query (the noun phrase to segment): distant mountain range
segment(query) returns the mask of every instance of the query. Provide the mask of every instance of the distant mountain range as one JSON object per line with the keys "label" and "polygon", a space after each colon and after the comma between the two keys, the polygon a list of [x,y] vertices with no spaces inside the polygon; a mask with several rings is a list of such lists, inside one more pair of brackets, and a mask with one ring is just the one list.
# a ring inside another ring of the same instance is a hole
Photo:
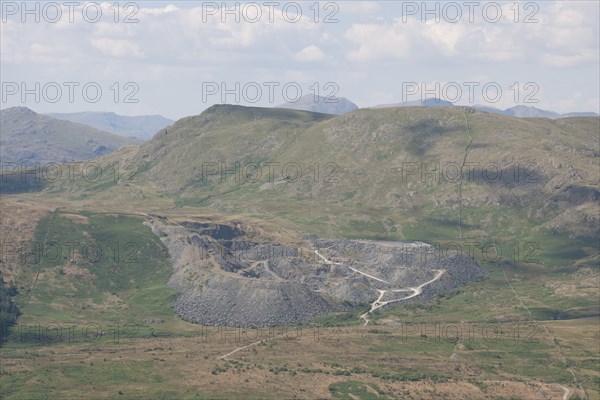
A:
{"label": "distant mountain range", "polygon": [[60,120],[46,115],[38,114],[26,107],[13,107],[0,111],[0,124],[1,128],[0,145],[0,158],[1,162],[33,163],[66,162],[89,159],[109,153],[125,145],[141,143],[137,138],[127,138],[99,130],[89,126],[73,122]]}
{"label": "distant mountain range", "polygon": [[111,133],[121,136],[128,137],[132,136],[142,140],[146,140],[151,139],[154,134],[160,130],[174,123],[174,121],[159,115],[124,116],[116,114],[112,112],[78,112],[76,113],[53,113],[48,115],[57,119],[70,121],[83,124]]}
{"label": "distant mountain range", "polygon": [[545,118],[554,119],[570,117],[579,117],[598,116],[598,113],[588,112],[573,112],[561,114],[551,111],[540,109],[530,106],[519,105],[503,110],[494,107],[475,105],[474,108],[487,112],[504,115],[518,117],[541,118]]}
{"label": "distant mountain range", "polygon": [[338,115],[347,113],[358,109],[358,105],[343,97],[336,97],[334,96],[330,97],[316,96],[316,100],[314,95],[305,95],[296,102],[294,103],[286,103],[276,106],[277,108],[281,108],[307,111]]}
{"label": "distant mountain range", "polygon": [[450,102],[444,100],[432,98],[432,99],[405,102],[401,103],[387,104],[378,105],[371,107],[376,109],[380,108],[399,107],[416,107],[420,106],[425,107],[451,107],[455,105]]}
{"label": "distant mountain range", "polygon": [[[326,97],[319,96],[316,102],[314,95],[305,95],[297,102],[278,105],[277,108],[282,108],[309,111],[337,115],[344,114],[355,110],[359,108],[356,104],[344,97],[332,97],[338,102],[325,102]],[[576,117],[598,116],[598,114],[593,112],[573,112],[561,114],[551,111],[536,108],[531,106],[519,105],[503,110],[495,107],[480,105],[476,105],[472,107],[482,111],[503,115],[517,117],[559,119],[557,118]],[[429,99],[388,104],[382,104],[367,108],[375,109],[399,107],[452,107],[456,105],[451,102],[435,98]]]}
{"label": "distant mountain range", "polygon": [[[160,115],[123,116],[110,112],[78,112],[76,113],[54,113],[46,114],[54,118],[84,124],[97,129],[125,137],[135,137],[142,140],[149,140],[159,131],[175,122]],[[344,97],[332,97],[316,96],[310,94],[302,97],[295,103],[283,103],[274,108],[279,108],[308,111],[334,115],[339,115],[351,112],[359,108],[355,103]],[[504,110],[494,107],[474,104],[473,108],[486,112],[515,117],[542,118],[556,119],[570,117],[599,116],[593,112],[573,112],[562,114],[530,106],[518,105]],[[375,109],[395,107],[452,107],[456,105],[451,102],[435,98],[430,99],[378,105],[367,108]]]}
{"label": "distant mountain range", "polygon": [[[561,114],[551,111],[539,109],[531,106],[518,105],[504,110],[493,107],[481,105],[476,105],[472,107],[482,111],[509,116],[535,118],[547,118],[554,119],[570,117],[599,116],[597,113],[589,112],[574,112]],[[413,107],[417,106],[426,107],[454,107],[453,103],[440,99],[433,98],[420,101],[413,101],[401,103],[378,105],[370,108],[409,107]]]}

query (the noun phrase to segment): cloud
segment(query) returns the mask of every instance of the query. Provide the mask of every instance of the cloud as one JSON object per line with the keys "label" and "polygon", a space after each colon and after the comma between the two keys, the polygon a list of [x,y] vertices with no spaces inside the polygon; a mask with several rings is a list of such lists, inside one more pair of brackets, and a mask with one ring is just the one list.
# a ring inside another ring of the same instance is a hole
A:
{"label": "cloud", "polygon": [[[598,24],[598,4],[577,4],[573,7],[565,2],[556,2],[541,6],[536,14],[522,4],[518,17],[505,4],[500,21],[493,23],[475,11],[473,23],[469,22],[467,14],[463,14],[463,20],[453,24],[442,17],[438,22],[433,18],[422,21],[420,15],[397,17],[390,21],[381,20],[376,22],[352,24],[344,33],[344,37],[350,45],[345,57],[350,61],[367,63],[385,61],[417,64],[433,60],[478,60],[492,63],[521,61],[555,67],[571,67],[598,61]],[[538,18],[538,23],[524,23],[525,17]]]}
{"label": "cloud", "polygon": [[556,67],[572,67],[584,64],[591,61],[598,61],[598,51],[582,50],[583,51],[578,51],[573,54],[564,55],[556,54],[547,54],[543,56],[542,60],[544,64],[549,66]]}
{"label": "cloud", "polygon": [[140,59],[144,57],[143,53],[137,45],[126,40],[104,39],[92,39],[91,42],[92,46],[101,51],[105,55],[113,57],[131,57]]}
{"label": "cloud", "polygon": [[[190,2],[173,5],[162,3],[142,3],[135,17],[140,22],[127,24],[121,20],[132,11],[120,9],[120,22],[115,24],[112,3],[100,3],[104,17],[95,24],[81,19],[81,6],[75,10],[75,22],[64,18],[57,23],[21,23],[18,15],[3,23],[0,50],[3,79],[14,81],[104,81],[108,82],[137,80],[142,83],[140,93],[182,92],[179,103],[165,99],[163,106],[178,116],[186,106],[198,110],[198,104],[192,106],[203,81],[267,81],[338,82],[341,93],[350,93],[367,106],[379,103],[398,102],[402,81],[413,80],[418,82],[492,80],[506,83],[535,80],[546,88],[545,98],[571,98],[572,92],[580,91],[583,97],[573,99],[573,108],[588,108],[589,99],[598,99],[599,2],[538,2],[537,23],[525,24],[522,19],[532,11],[523,9],[525,3],[520,2],[519,23],[513,22],[512,2],[502,3],[503,17],[497,24],[482,20],[481,5],[476,9],[474,22],[462,21],[455,24],[430,20],[421,23],[420,15],[410,16],[404,23],[399,5],[391,2],[341,2],[335,16],[340,23],[326,24],[321,20],[332,10],[320,8],[320,22],[313,21],[312,3],[301,3],[304,15],[296,24],[282,20],[280,8],[275,11],[275,22],[270,22],[264,9],[261,21],[251,23],[230,17],[223,23],[219,14],[203,21],[201,2]],[[161,101],[152,98],[145,101],[154,105]]]}
{"label": "cloud", "polygon": [[376,62],[380,60],[391,59],[406,59],[411,57],[411,43],[409,35],[397,25],[389,25],[383,24],[354,24],[345,32],[344,37],[350,42],[356,44],[359,48],[349,51],[346,57],[349,61],[368,62]]}
{"label": "cloud", "polygon": [[295,59],[302,62],[310,62],[319,61],[325,59],[326,57],[322,50],[318,47],[314,45],[309,45],[311,46],[306,47],[300,51],[295,54]]}
{"label": "cloud", "polygon": [[424,27],[423,36],[427,39],[445,56],[454,56],[458,54],[457,46],[459,42],[465,39],[465,30],[463,26],[459,24],[444,24],[436,23],[431,20],[426,22]]}

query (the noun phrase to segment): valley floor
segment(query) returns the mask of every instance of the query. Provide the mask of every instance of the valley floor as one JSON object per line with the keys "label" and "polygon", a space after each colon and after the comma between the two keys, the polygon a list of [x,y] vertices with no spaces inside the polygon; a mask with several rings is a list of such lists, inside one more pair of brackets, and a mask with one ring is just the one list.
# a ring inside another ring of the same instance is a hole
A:
{"label": "valley floor", "polygon": [[[152,398],[175,399],[318,399],[553,399],[600,398],[600,339],[598,309],[592,306],[599,290],[597,271],[589,267],[551,269],[540,275],[537,265],[515,266],[484,264],[489,276],[426,302],[370,312],[368,325],[363,327],[360,317],[365,310],[324,316],[299,327],[253,330],[200,326],[183,321],[174,315],[171,305],[176,295],[166,284],[171,271],[157,239],[134,212],[127,216],[108,212],[95,214],[63,209],[48,228],[49,217],[60,204],[39,205],[6,199],[2,199],[3,236],[22,246],[30,241],[45,242],[57,234],[110,242],[116,236],[122,244],[134,237],[145,246],[141,252],[143,269],[110,263],[94,266],[46,263],[38,267],[16,264],[2,266],[13,277],[20,277],[18,302],[24,313],[8,340],[0,349],[0,398],[7,399],[59,398],[64,399]],[[32,295],[28,295],[37,276],[38,280]],[[581,387],[574,381],[571,371],[575,374]],[[102,232],[114,233],[104,238]]]}
{"label": "valley floor", "polygon": [[[583,395],[561,371],[561,364],[547,354],[549,343],[527,344],[511,340],[491,341],[480,338],[456,343],[407,335],[397,328],[342,327],[316,338],[313,331],[298,338],[281,336],[264,340],[262,344],[248,348],[222,359],[222,355],[239,345],[240,339],[233,328],[224,332],[216,329],[207,336],[159,338],[122,339],[117,342],[111,337],[85,343],[28,346],[13,344],[3,349],[2,384],[3,399],[54,398],[162,398],[217,399],[343,398],[349,382],[357,382],[364,387],[371,385],[372,396],[359,398],[401,399],[560,399],[568,389],[570,398]],[[571,332],[570,321],[550,323],[551,330]],[[578,322],[579,332],[589,332],[597,321],[592,319]],[[591,399],[598,398],[597,391],[588,390]]]}

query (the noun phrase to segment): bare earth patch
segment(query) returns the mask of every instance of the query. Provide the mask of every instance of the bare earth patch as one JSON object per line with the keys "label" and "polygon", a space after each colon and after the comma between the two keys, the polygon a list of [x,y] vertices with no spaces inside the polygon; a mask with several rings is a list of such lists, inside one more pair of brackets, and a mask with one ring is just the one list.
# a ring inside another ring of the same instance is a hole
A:
{"label": "bare earth patch", "polygon": [[76,214],[64,213],[61,216],[70,220],[73,222],[83,224],[89,224],[89,219],[85,216]]}

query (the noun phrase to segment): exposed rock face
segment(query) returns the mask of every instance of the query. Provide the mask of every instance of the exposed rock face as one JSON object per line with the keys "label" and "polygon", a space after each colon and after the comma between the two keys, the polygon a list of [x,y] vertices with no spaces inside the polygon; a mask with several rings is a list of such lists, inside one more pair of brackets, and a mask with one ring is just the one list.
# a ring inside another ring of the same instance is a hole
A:
{"label": "exposed rock face", "polygon": [[384,307],[397,306],[405,302],[396,300],[409,296],[411,290],[431,280],[440,271],[444,271],[443,275],[423,288],[419,294],[405,301],[422,301],[484,275],[485,271],[472,261],[467,254],[456,251],[442,252],[430,245],[420,242],[391,242],[348,240],[322,240],[312,237],[294,245],[289,244],[257,242],[256,238],[250,237],[239,226],[188,221],[177,223],[153,216],[148,223],[169,249],[174,271],[168,283],[182,294],[174,304],[175,312],[186,320],[207,325],[258,327],[289,325],[336,311],[348,311],[360,304],[372,303],[384,291],[380,301],[393,301]]}
{"label": "exposed rock face", "polygon": [[195,232],[201,235],[211,236],[216,239],[221,239],[230,240],[243,234],[243,232],[238,228],[226,225],[216,224],[209,224],[189,221],[181,222],[181,226],[187,228],[191,231]]}

